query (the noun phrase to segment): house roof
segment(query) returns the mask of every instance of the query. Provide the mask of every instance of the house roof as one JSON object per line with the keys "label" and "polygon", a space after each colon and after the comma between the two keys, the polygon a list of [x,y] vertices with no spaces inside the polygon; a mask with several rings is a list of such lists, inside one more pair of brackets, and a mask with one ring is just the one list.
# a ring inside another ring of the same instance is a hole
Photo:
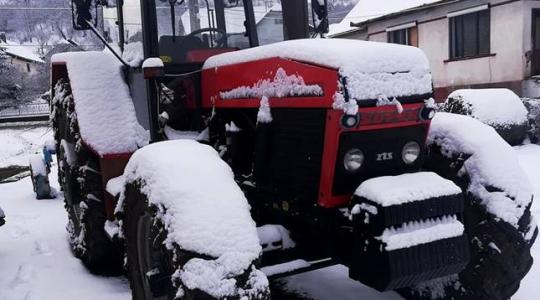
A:
{"label": "house roof", "polygon": [[44,63],[44,61],[34,52],[35,48],[34,46],[30,46],[17,44],[8,40],[7,43],[0,43],[0,49],[6,54],[10,56],[18,58],[29,62]]}
{"label": "house roof", "polygon": [[355,6],[340,23],[330,25],[330,31],[327,36],[332,37],[359,30],[360,26],[369,22],[383,18],[416,10],[425,8],[437,4],[437,5],[444,2],[454,2],[454,0],[387,0],[383,1],[375,0],[360,0]]}

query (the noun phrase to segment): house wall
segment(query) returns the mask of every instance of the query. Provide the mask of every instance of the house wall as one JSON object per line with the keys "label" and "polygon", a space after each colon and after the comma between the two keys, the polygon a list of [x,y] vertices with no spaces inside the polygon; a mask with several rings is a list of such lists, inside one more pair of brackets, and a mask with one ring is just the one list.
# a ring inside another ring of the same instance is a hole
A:
{"label": "house wall", "polygon": [[[426,54],[429,60],[434,80],[434,85],[438,99],[443,99],[453,90],[465,87],[504,87],[512,89],[518,94],[527,96],[523,87],[523,82],[530,72],[530,67],[527,63],[526,53],[531,49],[531,13],[532,7],[540,7],[540,1],[535,1],[469,0],[437,6],[408,14],[374,22],[368,25],[368,39],[372,41],[387,42],[386,28],[415,21],[418,23],[419,46]],[[491,39],[490,44],[491,55],[486,57],[449,61],[449,20],[446,16],[448,13],[488,3],[490,4]],[[540,96],[540,83],[538,89]]]}
{"label": "house wall", "polygon": [[[9,59],[10,63],[16,67],[22,72],[26,73],[29,75],[33,75],[37,74],[37,67],[36,63],[28,62],[27,61],[16,58],[13,58]],[[27,64],[30,68],[30,72],[28,72],[28,69]]]}
{"label": "house wall", "polygon": [[535,78],[531,78],[531,63],[530,58],[531,52],[533,48],[532,33],[532,9],[540,9],[540,1],[531,0],[523,1],[523,8],[522,6],[523,14],[523,21],[524,25],[523,30],[523,41],[522,43],[525,54],[523,57],[524,68],[523,71],[523,76],[525,79],[522,83],[523,94],[525,97],[536,98],[540,98],[540,83]]}

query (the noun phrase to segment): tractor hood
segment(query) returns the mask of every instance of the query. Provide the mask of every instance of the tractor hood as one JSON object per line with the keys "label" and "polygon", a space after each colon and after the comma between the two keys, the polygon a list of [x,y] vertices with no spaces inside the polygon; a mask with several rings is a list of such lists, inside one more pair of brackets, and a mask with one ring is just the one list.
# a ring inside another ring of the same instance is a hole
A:
{"label": "tractor hood", "polygon": [[334,69],[338,71],[341,83],[347,89],[349,97],[356,100],[370,100],[388,97],[404,97],[416,95],[432,94],[432,79],[429,69],[429,63],[424,53],[419,48],[394,44],[340,39],[305,39],[287,41],[213,56],[206,61],[203,68],[207,69],[278,57],[284,59],[288,59],[308,64]]}

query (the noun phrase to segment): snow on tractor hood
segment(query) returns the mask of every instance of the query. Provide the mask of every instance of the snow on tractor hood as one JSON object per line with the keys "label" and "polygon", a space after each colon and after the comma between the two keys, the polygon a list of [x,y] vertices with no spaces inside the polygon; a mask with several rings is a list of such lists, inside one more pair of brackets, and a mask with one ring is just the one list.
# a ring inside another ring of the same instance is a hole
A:
{"label": "snow on tractor hood", "polygon": [[270,58],[277,57],[338,69],[340,77],[345,79],[347,89],[350,97],[356,100],[362,100],[420,95],[432,94],[432,77],[429,70],[429,63],[424,53],[419,48],[394,44],[340,39],[304,39],[287,41],[218,55],[209,58],[205,63],[203,69],[207,69]]}
{"label": "snow on tractor hood", "polygon": [[133,152],[148,143],[149,138],[147,133],[137,120],[134,104],[130,95],[129,88],[123,79],[121,64],[111,53],[93,51],[89,52],[74,52],[57,54],[52,57],[52,63],[65,63],[75,103],[75,110],[81,135],[84,142],[101,155]]}

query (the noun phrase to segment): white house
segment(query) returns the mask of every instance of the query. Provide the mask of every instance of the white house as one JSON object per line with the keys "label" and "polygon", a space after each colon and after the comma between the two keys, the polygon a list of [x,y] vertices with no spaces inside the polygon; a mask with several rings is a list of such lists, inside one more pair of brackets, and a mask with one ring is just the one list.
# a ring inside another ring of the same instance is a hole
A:
{"label": "white house", "polygon": [[21,72],[25,72],[31,75],[37,74],[38,70],[37,69],[39,65],[45,63],[34,51],[36,47],[22,45],[8,41],[6,42],[0,41],[0,52],[6,61],[11,64],[17,67]]}
{"label": "white house", "polygon": [[357,5],[342,22],[331,28],[330,37],[351,38],[382,42],[390,42],[417,46],[425,52],[430,62],[433,75],[436,98],[443,99],[452,91],[461,88],[503,87],[508,88],[525,97],[540,97],[540,1],[530,0],[427,0],[423,1],[413,0],[360,0]]}

